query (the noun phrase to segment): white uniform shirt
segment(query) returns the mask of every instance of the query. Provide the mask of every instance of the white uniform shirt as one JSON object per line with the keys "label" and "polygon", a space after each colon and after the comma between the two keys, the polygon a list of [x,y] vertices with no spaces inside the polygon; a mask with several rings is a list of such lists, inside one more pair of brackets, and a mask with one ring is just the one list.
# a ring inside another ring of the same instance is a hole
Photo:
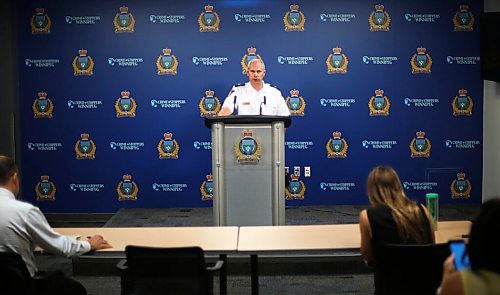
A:
{"label": "white uniform shirt", "polygon": [[37,245],[49,252],[70,257],[85,253],[92,249],[88,241],[78,241],[73,237],[63,236],[55,232],[50,226],[39,208],[27,203],[16,200],[14,195],[9,190],[0,187],[0,252],[14,252],[21,255],[32,277],[37,272],[33,251]]}
{"label": "white uniform shirt", "polygon": [[280,91],[276,88],[264,82],[263,88],[259,91],[255,90],[251,85],[249,81],[248,83],[235,85],[226,98],[223,105],[229,108],[232,114],[239,115],[258,115],[281,116],[289,116],[290,112]]}

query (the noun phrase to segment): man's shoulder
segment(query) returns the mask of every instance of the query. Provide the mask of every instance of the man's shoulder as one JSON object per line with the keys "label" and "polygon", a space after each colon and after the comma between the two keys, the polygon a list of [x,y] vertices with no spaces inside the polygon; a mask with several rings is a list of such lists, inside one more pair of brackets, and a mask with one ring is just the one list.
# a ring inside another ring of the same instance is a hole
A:
{"label": "man's shoulder", "polygon": [[268,87],[268,89],[269,91],[281,94],[281,90],[276,86],[272,84],[266,83],[265,85],[269,86]]}
{"label": "man's shoulder", "polygon": [[245,86],[245,83],[239,83],[232,86],[234,87],[237,88],[235,87],[240,87]]}

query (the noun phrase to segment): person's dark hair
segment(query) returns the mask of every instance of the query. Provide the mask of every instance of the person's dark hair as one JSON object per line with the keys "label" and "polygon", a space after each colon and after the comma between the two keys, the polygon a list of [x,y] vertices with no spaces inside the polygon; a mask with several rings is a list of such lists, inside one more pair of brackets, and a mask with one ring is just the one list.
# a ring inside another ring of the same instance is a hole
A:
{"label": "person's dark hair", "polygon": [[499,240],[498,236],[500,232],[500,199],[494,199],[484,203],[481,207],[480,212],[474,221],[471,228],[468,249],[471,265],[472,270],[487,270],[500,274],[500,255],[498,242]]}
{"label": "person's dark hair", "polygon": [[4,156],[0,155],[0,185],[2,185],[6,183],[14,173],[19,172],[15,163],[11,158]]}

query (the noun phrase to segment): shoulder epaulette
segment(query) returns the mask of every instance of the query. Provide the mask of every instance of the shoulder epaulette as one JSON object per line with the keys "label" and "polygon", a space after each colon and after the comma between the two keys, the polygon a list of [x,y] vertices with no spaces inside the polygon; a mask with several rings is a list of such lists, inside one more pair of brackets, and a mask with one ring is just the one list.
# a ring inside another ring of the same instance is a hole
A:
{"label": "shoulder epaulette", "polygon": [[268,85],[270,86],[280,91],[280,90],[277,86],[270,84]]}
{"label": "shoulder epaulette", "polygon": [[246,85],[243,83],[238,83],[240,84],[235,84],[234,87],[238,87]]}

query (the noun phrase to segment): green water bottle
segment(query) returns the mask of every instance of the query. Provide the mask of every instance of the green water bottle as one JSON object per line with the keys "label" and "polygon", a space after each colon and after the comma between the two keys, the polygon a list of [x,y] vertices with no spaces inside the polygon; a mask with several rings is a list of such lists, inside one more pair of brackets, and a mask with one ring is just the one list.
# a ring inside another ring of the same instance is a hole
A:
{"label": "green water bottle", "polygon": [[430,216],[432,220],[432,227],[435,232],[438,228],[439,205],[439,197],[437,193],[427,193],[426,196],[426,206],[429,212]]}

